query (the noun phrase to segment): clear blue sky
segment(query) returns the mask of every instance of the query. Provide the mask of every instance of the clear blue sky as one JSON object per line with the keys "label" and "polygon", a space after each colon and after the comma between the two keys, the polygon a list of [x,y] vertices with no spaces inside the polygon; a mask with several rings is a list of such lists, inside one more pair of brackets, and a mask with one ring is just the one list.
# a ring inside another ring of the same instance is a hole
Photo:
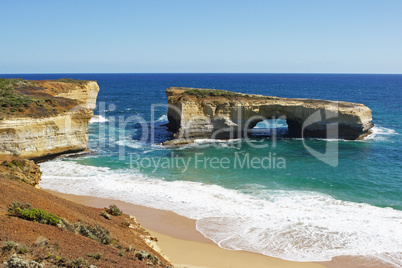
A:
{"label": "clear blue sky", "polygon": [[0,73],[78,73],[123,72],[145,73],[152,72],[224,72],[297,73],[402,73],[402,0],[391,0],[281,1],[191,0],[93,1],[31,1],[12,1],[0,0]]}

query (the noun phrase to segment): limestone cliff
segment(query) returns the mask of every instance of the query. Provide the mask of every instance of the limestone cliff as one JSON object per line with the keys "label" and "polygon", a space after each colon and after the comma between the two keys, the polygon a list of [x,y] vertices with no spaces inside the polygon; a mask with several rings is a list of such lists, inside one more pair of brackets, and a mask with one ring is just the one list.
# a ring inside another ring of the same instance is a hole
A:
{"label": "limestone cliff", "polygon": [[187,88],[179,88],[173,87],[166,90],[169,105],[168,114],[169,123],[168,127],[175,132],[175,140],[171,144],[183,142],[198,138],[234,138],[247,136],[247,131],[252,128],[259,122],[265,119],[283,118],[287,120],[289,136],[297,137],[307,136],[311,137],[336,138],[353,140],[362,138],[370,133],[372,115],[371,110],[363,104],[338,101],[307,99],[295,99],[236,93],[222,90]]}
{"label": "limestone cliff", "polygon": [[2,98],[0,102],[2,108],[0,112],[1,119],[0,124],[0,154],[8,154],[38,160],[61,154],[86,150],[88,142],[88,126],[95,107],[99,87],[95,81],[84,81],[65,79],[60,80],[30,81],[23,80],[13,81],[2,88]]}

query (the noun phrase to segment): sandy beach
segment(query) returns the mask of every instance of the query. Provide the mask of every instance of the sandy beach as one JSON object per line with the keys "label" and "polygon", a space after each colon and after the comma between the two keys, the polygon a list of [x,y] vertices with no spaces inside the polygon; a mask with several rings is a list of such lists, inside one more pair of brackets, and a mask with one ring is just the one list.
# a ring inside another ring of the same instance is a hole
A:
{"label": "sandy beach", "polygon": [[308,262],[294,262],[243,251],[236,251],[223,249],[218,246],[198,232],[195,227],[195,221],[181,216],[169,211],[154,209],[115,200],[86,196],[80,196],[68,194],[47,190],[50,193],[74,202],[93,207],[101,208],[106,207],[113,203],[120,207],[126,213],[135,216],[138,220],[150,233],[158,238],[158,244],[164,254],[168,256],[175,265],[175,267],[182,268],[186,267],[190,268],[207,267],[230,267],[237,268],[252,267],[257,268],[276,267],[291,268],[296,267],[305,268],[326,267],[321,264]]}

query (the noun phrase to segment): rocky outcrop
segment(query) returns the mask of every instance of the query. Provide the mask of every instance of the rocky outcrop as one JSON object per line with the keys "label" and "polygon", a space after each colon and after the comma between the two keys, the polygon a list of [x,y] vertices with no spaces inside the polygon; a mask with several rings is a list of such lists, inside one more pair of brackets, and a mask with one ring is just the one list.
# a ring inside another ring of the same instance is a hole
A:
{"label": "rocky outcrop", "polygon": [[3,177],[14,180],[21,181],[28,184],[33,186],[37,186],[41,178],[41,172],[39,166],[34,163],[33,161],[13,156],[9,155],[0,155],[0,177]]}
{"label": "rocky outcrop", "polygon": [[307,99],[296,99],[273,97],[258,95],[243,94],[220,90],[172,87],[166,90],[169,107],[168,112],[168,128],[175,132],[174,140],[168,143],[172,144],[184,142],[199,138],[213,138],[220,139],[235,138],[247,136],[248,130],[254,127],[257,123],[266,119],[272,119],[281,118],[286,119],[288,126],[288,135],[295,137],[305,137],[336,138],[352,140],[360,139],[370,133],[372,116],[371,110],[363,104],[338,101]]}
{"label": "rocky outcrop", "polygon": [[[93,111],[96,105],[96,99],[99,89],[99,87],[95,81],[82,81],[68,80],[68,82],[54,81],[45,80],[47,81],[28,81],[29,86],[17,88],[14,91],[34,99],[28,99],[31,106],[27,108],[27,112],[15,113],[8,113],[0,122],[0,154],[9,154],[36,160],[46,159],[60,154],[78,152],[86,149],[88,142],[88,128],[89,122],[93,115]],[[50,108],[46,110],[43,105],[51,103]],[[34,105],[36,110],[32,111]]]}

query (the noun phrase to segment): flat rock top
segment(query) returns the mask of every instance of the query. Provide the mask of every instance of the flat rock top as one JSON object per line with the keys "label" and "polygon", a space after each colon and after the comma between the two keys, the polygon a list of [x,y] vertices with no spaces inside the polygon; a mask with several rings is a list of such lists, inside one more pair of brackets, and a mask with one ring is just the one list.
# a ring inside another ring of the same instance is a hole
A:
{"label": "flat rock top", "polygon": [[175,87],[171,87],[166,90],[166,94],[171,101],[183,101],[182,97],[187,96],[183,100],[200,101],[206,100],[225,101],[239,101],[248,102],[252,101],[259,104],[268,103],[266,104],[298,105],[315,108],[319,108],[333,104],[337,106],[337,108],[341,110],[358,109],[370,109],[363,104],[341,101],[322,100],[318,99],[296,98],[282,98],[274,96],[268,96],[253,94],[244,94],[225,90],[211,89],[197,88]]}
{"label": "flat rock top", "polygon": [[18,79],[10,79],[0,78],[0,120],[19,117],[39,117],[54,116],[67,111],[80,103],[80,101],[62,97],[58,97],[57,95],[73,91],[74,90],[82,90],[90,81],[67,79],[37,81]]}

